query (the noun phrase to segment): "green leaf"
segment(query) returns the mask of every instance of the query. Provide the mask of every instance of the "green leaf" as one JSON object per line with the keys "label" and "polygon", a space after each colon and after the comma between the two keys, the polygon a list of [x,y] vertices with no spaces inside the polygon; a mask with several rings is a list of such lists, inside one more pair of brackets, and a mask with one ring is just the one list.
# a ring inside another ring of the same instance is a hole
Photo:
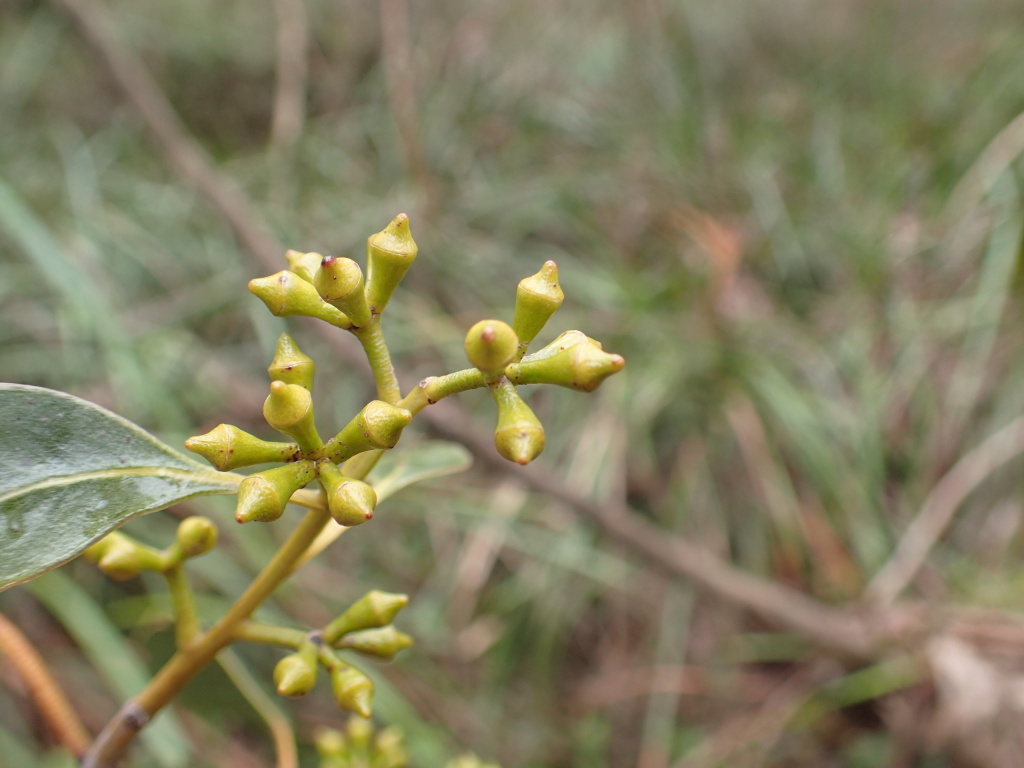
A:
{"label": "green leaf", "polygon": [[385,453],[367,479],[377,494],[378,503],[412,484],[457,473],[468,469],[472,463],[472,456],[466,448],[459,444],[443,441],[430,441],[411,448]]}
{"label": "green leaf", "polygon": [[157,510],[198,495],[234,492],[241,477],[228,473],[218,473],[174,451],[132,423],[100,407],[64,393],[28,386],[0,383],[0,590],[32,578],[65,562],[132,517]]}

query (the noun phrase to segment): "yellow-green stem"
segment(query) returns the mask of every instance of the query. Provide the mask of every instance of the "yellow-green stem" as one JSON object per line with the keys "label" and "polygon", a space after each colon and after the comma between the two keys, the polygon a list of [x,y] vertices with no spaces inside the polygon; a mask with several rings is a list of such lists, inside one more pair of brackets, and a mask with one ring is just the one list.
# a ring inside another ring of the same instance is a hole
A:
{"label": "yellow-green stem", "polygon": [[401,393],[389,351],[384,336],[379,315],[374,315],[369,324],[357,329],[353,327],[352,332],[359,340],[362,345],[372,370],[376,384],[379,399],[391,404],[397,404],[401,398]]}
{"label": "yellow-green stem", "polygon": [[185,649],[198,636],[200,632],[193,593],[184,571],[183,565],[179,563],[164,569],[163,574],[167,582],[172,602],[175,620],[175,634],[178,651]]}
{"label": "yellow-green stem", "polygon": [[234,636],[235,641],[258,643],[278,646],[296,650],[306,641],[308,633],[297,629],[268,625],[251,621],[245,621],[237,626]]}

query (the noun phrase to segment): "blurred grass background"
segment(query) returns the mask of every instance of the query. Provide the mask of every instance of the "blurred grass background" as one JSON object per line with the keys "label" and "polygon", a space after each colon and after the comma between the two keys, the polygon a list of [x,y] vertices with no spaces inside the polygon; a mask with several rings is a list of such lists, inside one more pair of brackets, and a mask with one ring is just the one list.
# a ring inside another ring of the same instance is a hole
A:
{"label": "blurred grass background", "polygon": [[[314,0],[140,4],[108,0],[121,42],[143,58],[192,133],[253,200],[268,227],[293,249],[352,255],[399,210],[409,212],[421,255],[389,311],[388,334],[409,386],[423,376],[462,367],[462,333],[481,316],[510,317],[517,281],[555,258],[568,299],[540,341],[577,327],[627,358],[627,369],[592,396],[544,389],[528,394],[549,433],[543,464],[581,494],[627,502],[650,520],[753,571],[831,602],[856,599],[935,483],[960,455],[1020,413],[1024,400],[1019,266],[1022,213],[1013,121],[1024,109],[1024,30],[1010,0],[754,0],[708,3],[451,0],[406,5],[396,31],[374,3]],[[317,626],[370,587],[411,593],[413,602],[400,623],[419,643],[378,674],[378,720],[405,728],[416,765],[431,766],[466,748],[511,766],[949,766],[956,757],[906,729],[873,693],[826,699],[811,716],[764,724],[797,679],[800,695],[838,684],[811,651],[685,583],[668,581],[559,506],[484,468],[396,496],[367,529],[346,537],[280,593],[265,615]],[[274,319],[244,288],[262,270],[211,205],[178,177],[62,7],[32,0],[5,0],[0,11],[0,379],[63,389],[111,408],[174,444],[223,420],[257,432],[273,340],[287,328],[318,362],[318,413],[340,425],[372,392],[303,321]],[[40,643],[95,731],[126,695],[104,677],[102,656],[122,653],[153,669],[172,651],[159,584],[112,584],[75,562],[75,605],[96,608],[75,621],[15,588],[0,603]],[[1023,581],[1019,465],[996,473],[971,497],[914,587],[920,597],[1016,610]],[[148,745],[137,765],[268,765],[273,758],[261,722],[219,669],[191,685],[174,722],[187,741]],[[187,505],[223,520],[223,553],[196,562],[205,615],[215,617],[273,549],[281,530],[228,525],[230,504],[222,499]],[[280,18],[295,22],[296,5],[307,14],[308,80],[297,135],[273,134]],[[12,768],[43,764],[47,738],[10,677],[0,689],[0,736]],[[314,727],[342,721],[323,687],[306,701],[283,703],[307,750]],[[171,513],[131,523],[134,535],[161,544],[172,534]],[[265,689],[276,652],[241,647],[238,653]],[[974,165],[998,135],[1010,149],[986,176]],[[117,650],[74,636],[73,622],[123,638]],[[493,415],[484,392],[461,398],[488,428]]]}

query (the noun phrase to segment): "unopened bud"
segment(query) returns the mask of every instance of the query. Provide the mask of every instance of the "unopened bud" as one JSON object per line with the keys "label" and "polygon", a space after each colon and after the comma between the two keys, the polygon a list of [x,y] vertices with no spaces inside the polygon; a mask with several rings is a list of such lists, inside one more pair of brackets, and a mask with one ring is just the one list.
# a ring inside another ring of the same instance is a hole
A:
{"label": "unopened bud", "polygon": [[313,283],[320,296],[327,302],[348,316],[356,327],[363,327],[369,323],[371,315],[364,291],[363,273],[359,265],[351,259],[328,256],[323,258],[315,275]]}
{"label": "unopened bud", "polygon": [[350,606],[345,612],[326,627],[323,632],[324,640],[332,646],[347,633],[386,626],[391,623],[399,611],[408,603],[408,595],[372,590]]}
{"label": "unopened bud", "polygon": [[519,363],[509,367],[507,374],[510,380],[519,384],[547,383],[587,392],[594,391],[605,379],[621,370],[626,363],[622,355],[605,353],[600,344],[579,331],[566,331],[546,347],[526,357]]}
{"label": "unopened bud", "polygon": [[361,719],[350,718],[346,724],[345,733],[348,742],[354,751],[365,754],[369,752],[374,730],[372,725],[367,720]]}
{"label": "unopened bud", "polygon": [[315,746],[318,753],[321,757],[330,758],[339,758],[343,757],[346,749],[346,740],[343,734],[337,730],[332,728],[322,728],[315,733],[314,740]]}
{"label": "unopened bud", "polygon": [[558,282],[558,270],[555,261],[548,260],[537,274],[521,280],[518,286],[513,323],[513,328],[519,339],[519,352],[520,356],[562,304],[564,298],[564,294]]}
{"label": "unopened bud", "polygon": [[321,254],[315,252],[305,253],[293,250],[288,250],[285,255],[289,265],[289,270],[307,282],[312,283],[317,269],[322,258]]}
{"label": "unopened bud", "polygon": [[412,414],[407,410],[379,400],[374,400],[367,404],[326,446],[324,456],[336,463],[346,460],[357,454],[374,449],[390,449],[396,445],[404,429],[412,421]]}
{"label": "unopened bud", "polygon": [[472,326],[468,332],[465,341],[465,351],[470,363],[479,370],[489,379],[500,375],[504,369],[515,357],[520,340],[510,325],[498,320],[483,320]]}
{"label": "unopened bud", "polygon": [[415,259],[418,252],[418,248],[411,235],[407,214],[399,213],[385,229],[369,238],[367,244],[368,255],[366,285],[365,290],[370,311],[374,314],[382,313],[392,294]]}
{"label": "unopened bud", "polygon": [[285,461],[294,456],[299,447],[295,443],[272,442],[263,441],[231,425],[221,424],[206,434],[192,437],[185,441],[185,448],[202,456],[213,466],[221,472],[259,464]]}
{"label": "unopened bud", "polygon": [[545,434],[540,421],[521,398],[515,388],[508,379],[502,379],[497,386],[491,388],[498,410],[498,421],[495,432],[495,444],[499,453],[505,458],[521,465],[525,465],[537,457],[543,450],[545,443]]}
{"label": "unopened bud", "polygon": [[251,280],[248,285],[250,291],[264,302],[274,316],[291,316],[295,315],[316,317],[338,327],[345,329],[351,328],[352,324],[350,319],[334,307],[322,300],[313,285],[291,271],[283,271],[270,276]]}
{"label": "unopened bud", "polygon": [[143,570],[161,570],[164,560],[158,552],[142,545],[120,532],[113,532],[85,551],[86,558],[94,561],[105,575],[116,581],[124,581],[135,577]]}
{"label": "unopened bud", "polygon": [[357,714],[368,719],[372,713],[372,701],[374,690],[373,682],[363,673],[351,666],[340,664],[331,671],[332,688],[336,702],[343,709]]}
{"label": "unopened bud", "polygon": [[378,733],[375,742],[376,757],[379,762],[379,768],[403,768],[408,765],[409,757],[404,745],[404,739],[401,731],[394,727],[388,727]]}
{"label": "unopened bud", "polygon": [[176,535],[177,542],[186,557],[194,557],[205,553],[215,548],[218,538],[218,530],[212,521],[205,517],[199,516],[192,516],[185,519],[179,524]]}
{"label": "unopened bud", "polygon": [[358,631],[344,635],[338,644],[339,648],[354,650],[365,655],[370,655],[386,660],[391,660],[398,652],[412,646],[413,638],[389,625],[383,627]]}
{"label": "unopened bud", "polygon": [[315,365],[313,360],[302,352],[291,336],[286,333],[281,335],[277,343],[275,355],[267,370],[271,380],[279,381],[300,386],[312,392],[314,379]]}
{"label": "unopened bud", "polygon": [[267,522],[278,519],[282,514],[291,496],[311,481],[315,477],[314,463],[310,461],[299,461],[251,475],[241,482],[238,489],[238,500],[235,515],[236,520],[241,523],[256,521]]}
{"label": "unopened bud", "polygon": [[329,509],[333,518],[341,525],[351,527],[365,522],[372,518],[377,501],[376,492],[364,482],[343,475],[339,468],[328,460],[322,460],[316,464],[318,475],[327,495]]}
{"label": "unopened bud", "polygon": [[304,451],[310,452],[318,450],[323,445],[315,426],[311,394],[306,388],[295,384],[287,384],[282,381],[273,381],[270,385],[270,394],[263,405],[263,415],[269,425],[294,439]]}
{"label": "unopened bud", "polygon": [[311,643],[305,643],[296,653],[286,656],[279,661],[274,670],[273,677],[278,694],[287,697],[297,697],[305,695],[314,687],[316,680],[318,667],[317,656],[317,648]]}

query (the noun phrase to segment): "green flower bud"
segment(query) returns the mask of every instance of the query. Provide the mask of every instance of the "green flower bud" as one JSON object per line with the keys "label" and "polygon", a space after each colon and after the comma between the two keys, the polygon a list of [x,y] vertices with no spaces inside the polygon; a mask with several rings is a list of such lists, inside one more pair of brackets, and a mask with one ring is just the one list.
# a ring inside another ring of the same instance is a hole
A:
{"label": "green flower bud", "polygon": [[296,384],[287,384],[282,381],[273,381],[270,385],[270,394],[263,405],[263,415],[269,425],[294,439],[305,452],[317,451],[323,444],[315,428],[312,400],[309,390]]}
{"label": "green flower bud", "polygon": [[305,253],[293,250],[288,250],[285,255],[289,265],[288,270],[292,272],[309,283],[313,282],[314,276],[322,258],[321,254],[315,252]]}
{"label": "green flower bud", "polygon": [[372,518],[377,501],[376,492],[364,482],[344,476],[338,467],[328,460],[322,460],[316,464],[318,475],[326,493],[331,516],[341,525],[351,527],[367,521]]}
{"label": "green flower bud", "polygon": [[296,315],[316,317],[340,328],[349,329],[352,325],[351,320],[337,309],[322,300],[313,285],[292,272],[283,271],[270,276],[251,280],[248,285],[251,292],[261,299],[275,316],[292,316]]}
{"label": "green flower bud", "polygon": [[377,657],[386,660],[391,660],[398,652],[412,646],[413,638],[389,625],[383,627],[358,631],[344,635],[338,643],[339,648],[353,650],[363,654]]}
{"label": "green flower bud", "polygon": [[287,697],[299,697],[307,694],[315,685],[318,667],[318,649],[314,644],[306,642],[296,653],[283,657],[274,668],[273,678],[278,694]]}
{"label": "green flower bud", "polygon": [[332,688],[336,702],[344,710],[353,712],[365,718],[369,718],[372,713],[372,700],[374,689],[372,681],[361,672],[353,667],[340,664],[331,671]]}
{"label": "green flower bud", "polygon": [[399,611],[407,604],[409,599],[407,595],[372,590],[355,602],[340,616],[329,624],[323,631],[324,641],[333,646],[339,639],[350,632],[386,626],[391,623]]}
{"label": "green flower bud", "polygon": [[403,734],[398,728],[388,727],[378,733],[375,742],[376,759],[380,762],[376,768],[404,768],[408,763],[408,754],[405,749]]}
{"label": "green flower bud", "polygon": [[242,467],[260,464],[286,461],[296,455],[299,446],[294,443],[272,442],[263,441],[231,425],[221,424],[208,433],[192,437],[185,441],[185,448],[202,456],[213,466],[220,471],[227,471]]}
{"label": "green flower bud", "polygon": [[315,478],[314,462],[310,461],[299,461],[250,475],[240,483],[238,490],[238,499],[235,516],[236,520],[241,523],[256,521],[267,522],[278,519],[282,514],[291,496]]}
{"label": "green flower bud", "polygon": [[313,388],[315,365],[313,360],[302,352],[289,334],[285,333],[281,335],[277,343],[275,355],[267,370],[271,380],[298,385],[311,392]]}
{"label": "green flower bud", "polygon": [[320,296],[330,304],[348,316],[356,327],[363,327],[369,323],[371,315],[364,291],[363,273],[358,264],[351,259],[326,256],[322,261],[314,277],[313,283]]}
{"label": "green flower bud", "polygon": [[103,574],[116,581],[124,581],[135,577],[143,570],[160,571],[165,563],[160,553],[135,541],[122,533],[114,531],[85,551],[86,558],[96,563]]}
{"label": "green flower bud", "polygon": [[373,727],[367,720],[351,718],[346,724],[346,734],[347,741],[354,751],[358,752],[367,753],[370,748],[374,730]]}
{"label": "green flower bud", "polygon": [[509,380],[504,378],[496,386],[490,387],[498,408],[498,421],[495,432],[495,444],[498,451],[504,458],[522,465],[529,463],[541,453],[545,444],[545,435],[541,423],[529,407],[523,401]]}
{"label": "green flower bud", "polygon": [[316,749],[319,755],[323,757],[342,757],[346,749],[346,740],[343,734],[336,729],[328,728],[322,728],[317,731],[314,737],[314,741]]}
{"label": "green flower bud", "polygon": [[206,553],[214,548],[218,540],[218,530],[212,521],[205,517],[199,516],[192,516],[185,519],[179,524],[176,535],[177,542],[186,557],[194,557]]}
{"label": "green flower bud", "polygon": [[412,414],[407,410],[379,400],[374,400],[367,404],[326,446],[323,455],[337,464],[358,454],[373,449],[390,449],[396,445],[404,429],[412,421]]}
{"label": "green flower bud", "polygon": [[508,368],[507,373],[509,379],[518,384],[548,383],[587,392],[593,391],[608,377],[621,370],[626,362],[621,355],[605,353],[599,343],[579,331],[567,331],[541,350],[524,358],[521,362]]}
{"label": "green flower bud", "polygon": [[498,320],[483,320],[470,327],[465,340],[465,351],[470,363],[479,370],[488,379],[500,376],[505,367],[514,359],[519,345],[519,339],[510,325]]}
{"label": "green flower bud", "polygon": [[399,213],[384,230],[368,238],[367,247],[368,256],[366,286],[366,295],[370,311],[374,314],[382,313],[392,294],[415,259],[418,252],[418,248],[411,235],[407,214]]}
{"label": "green flower bud", "polygon": [[513,328],[519,339],[519,353],[520,357],[528,346],[562,304],[565,295],[558,283],[558,270],[555,261],[548,260],[537,274],[521,280],[517,288],[517,295],[513,323]]}

